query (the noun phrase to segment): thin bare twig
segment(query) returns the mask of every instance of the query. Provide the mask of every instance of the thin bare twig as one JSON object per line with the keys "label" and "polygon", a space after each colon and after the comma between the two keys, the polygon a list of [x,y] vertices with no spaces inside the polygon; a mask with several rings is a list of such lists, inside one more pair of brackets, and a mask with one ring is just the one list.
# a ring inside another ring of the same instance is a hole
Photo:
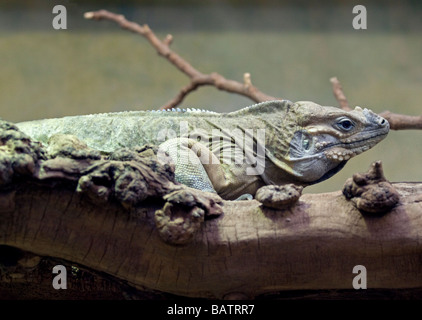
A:
{"label": "thin bare twig", "polygon": [[84,17],[87,19],[102,20],[102,19],[114,21],[123,28],[141,35],[145,37],[157,51],[159,55],[163,56],[181,71],[189,77],[191,81],[188,85],[182,88],[176,96],[165,104],[161,109],[167,109],[172,108],[180,104],[187,95],[201,86],[210,85],[215,87],[220,90],[236,93],[247,97],[256,102],[280,99],[268,95],[264,93],[247,81],[243,83],[236,81],[227,79],[218,73],[204,74],[199,71],[174,51],[170,49],[170,45],[174,38],[169,34],[162,42],[146,24],[142,25],[129,21],[123,16],[104,10],[85,13]]}
{"label": "thin bare twig", "polygon": [[333,77],[329,79],[332,85],[334,95],[340,106],[343,110],[350,111],[351,109],[347,100],[344,94],[341,84],[337,78],[338,77]]}

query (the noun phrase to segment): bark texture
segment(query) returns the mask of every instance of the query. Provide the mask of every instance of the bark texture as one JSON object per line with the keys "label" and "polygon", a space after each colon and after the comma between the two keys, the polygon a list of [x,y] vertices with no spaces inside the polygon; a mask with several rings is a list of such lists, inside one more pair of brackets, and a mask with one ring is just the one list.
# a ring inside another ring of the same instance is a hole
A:
{"label": "bark texture", "polygon": [[9,193],[2,193],[2,202],[15,205],[3,207],[0,218],[0,243],[27,250],[42,256],[50,256],[67,260],[92,269],[109,274],[137,288],[144,288],[191,297],[222,298],[227,294],[241,293],[250,298],[267,293],[291,290],[352,289],[353,268],[356,264],[367,267],[368,288],[422,288],[422,249],[421,238],[422,186],[418,184],[394,184],[402,201],[391,212],[378,216],[363,214],[339,192],[323,194],[305,194],[293,208],[284,210],[265,209],[256,201],[224,202],[224,214],[216,219],[206,220],[190,244],[177,246],[165,243],[159,235],[154,222],[154,211],[161,206],[150,203],[128,211],[117,204],[99,206],[88,201],[85,196],[76,194],[73,189],[66,185],[46,186],[25,183]]}

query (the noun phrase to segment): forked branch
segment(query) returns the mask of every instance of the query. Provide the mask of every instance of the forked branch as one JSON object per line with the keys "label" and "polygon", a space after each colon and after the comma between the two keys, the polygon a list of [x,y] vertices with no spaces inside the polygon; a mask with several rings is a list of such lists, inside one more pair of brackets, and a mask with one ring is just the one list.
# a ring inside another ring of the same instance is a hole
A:
{"label": "forked branch", "polygon": [[277,100],[278,98],[270,96],[262,92],[251,83],[249,74],[244,74],[244,83],[228,79],[217,73],[205,74],[199,71],[174,51],[169,48],[174,38],[169,34],[162,42],[146,24],[142,25],[129,21],[123,16],[104,10],[99,11],[85,13],[84,17],[87,19],[102,20],[102,19],[114,21],[123,28],[141,35],[145,37],[157,51],[159,55],[163,56],[182,72],[190,78],[190,83],[181,89],[178,94],[164,105],[161,109],[167,109],[172,108],[180,104],[187,95],[201,86],[210,85],[215,87],[220,90],[226,91],[239,94],[249,98],[255,102],[259,102],[271,100]]}

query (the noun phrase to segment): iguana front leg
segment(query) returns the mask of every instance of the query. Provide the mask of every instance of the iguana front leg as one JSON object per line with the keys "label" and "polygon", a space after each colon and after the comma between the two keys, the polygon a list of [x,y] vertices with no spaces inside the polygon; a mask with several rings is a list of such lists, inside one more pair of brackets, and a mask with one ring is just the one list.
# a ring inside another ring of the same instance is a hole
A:
{"label": "iguana front leg", "polygon": [[[248,181],[243,179],[239,179],[235,176],[244,171],[246,167],[238,168],[239,172],[234,172],[230,166],[222,161],[209,149],[203,144],[190,138],[174,138],[166,141],[160,145],[160,152],[166,152],[175,163],[175,180],[195,189],[216,193],[226,199],[241,200],[250,200],[254,198],[247,190],[242,192],[243,188],[248,185]],[[248,179],[254,182],[255,179]],[[243,173],[239,175],[243,178]]]}
{"label": "iguana front leg", "polygon": [[205,191],[216,193],[221,189],[227,186],[227,180],[219,159],[206,147],[202,144],[194,140],[187,138],[174,138],[166,141],[160,145],[160,152],[166,152],[170,158],[174,161],[175,167],[175,179],[179,182],[193,188]]}

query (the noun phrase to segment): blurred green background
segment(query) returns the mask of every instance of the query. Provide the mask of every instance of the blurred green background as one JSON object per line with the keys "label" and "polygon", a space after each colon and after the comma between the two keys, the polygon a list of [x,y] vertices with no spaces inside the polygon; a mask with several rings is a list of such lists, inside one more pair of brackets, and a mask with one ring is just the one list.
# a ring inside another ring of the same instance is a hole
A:
{"label": "blurred green background", "polygon": [[[370,108],[377,113],[386,110],[411,115],[421,115],[422,77],[422,7],[419,1],[324,1],[123,1],[0,1],[0,117],[15,122],[26,120],[94,113],[158,108],[176,95],[179,89],[188,83],[188,79],[168,62],[159,56],[144,38],[120,29],[114,23],[83,20],[83,12],[105,8],[124,15],[139,24],[147,23],[162,39],[170,32],[174,37],[173,49],[203,73],[217,72],[230,79],[241,81],[245,72],[251,72],[253,83],[267,94],[292,100],[311,100],[324,105],[336,105],[329,80],[333,75],[339,77],[350,104]],[[392,131],[386,139],[373,149],[351,160],[341,172],[326,182],[307,188],[305,192],[322,192],[339,190],[346,179],[356,172],[366,171],[372,161],[383,160],[386,177],[392,181],[422,181],[422,131]],[[181,107],[200,107],[222,112],[229,112],[254,103],[244,97],[219,91],[210,87],[203,87],[187,97]],[[68,30],[53,30],[52,25],[53,15],[52,10],[55,4],[66,5]],[[368,24],[368,30],[353,30],[353,7],[358,4],[366,5]]]}

